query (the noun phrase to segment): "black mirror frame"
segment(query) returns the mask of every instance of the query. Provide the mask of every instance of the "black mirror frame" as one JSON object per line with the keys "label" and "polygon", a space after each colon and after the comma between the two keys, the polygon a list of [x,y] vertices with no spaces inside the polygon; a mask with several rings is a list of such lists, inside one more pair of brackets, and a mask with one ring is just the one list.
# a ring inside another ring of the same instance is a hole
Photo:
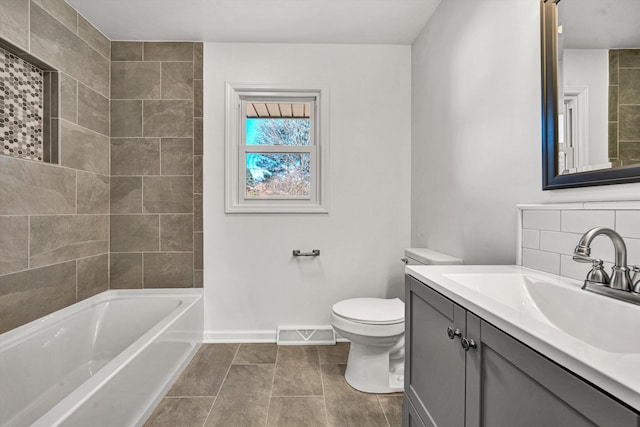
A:
{"label": "black mirror frame", "polygon": [[640,182],[640,165],[593,171],[589,171],[565,175],[558,175],[557,171],[558,147],[556,143],[558,139],[558,51],[557,24],[557,3],[562,0],[541,0],[541,40],[542,114],[542,189],[547,190],[639,182]]}

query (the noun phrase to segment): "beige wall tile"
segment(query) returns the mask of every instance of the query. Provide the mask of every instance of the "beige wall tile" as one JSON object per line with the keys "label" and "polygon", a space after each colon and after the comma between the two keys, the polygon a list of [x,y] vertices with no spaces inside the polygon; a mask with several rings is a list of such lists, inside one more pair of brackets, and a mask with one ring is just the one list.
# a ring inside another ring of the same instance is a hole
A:
{"label": "beige wall tile", "polygon": [[193,175],[193,139],[189,138],[162,138],[161,145],[161,169],[162,175]]}
{"label": "beige wall tile", "polygon": [[111,61],[142,61],[143,42],[111,41]]}
{"label": "beige wall tile", "polygon": [[35,4],[31,5],[31,31],[30,35],[31,53],[53,66],[75,78],[105,96],[109,96],[109,61],[83,41],[74,33]]}
{"label": "beige wall tile", "polygon": [[194,256],[194,269],[203,270],[203,233],[199,232],[195,232],[193,236]]}
{"label": "beige wall tile", "polygon": [[76,193],[76,172],[74,171],[50,165],[2,156],[0,156],[0,201],[0,215],[58,214],[75,213]]}
{"label": "beige wall tile", "polygon": [[193,99],[194,93],[193,68],[193,64],[189,62],[166,62],[161,64],[161,95],[162,99]]}
{"label": "beige wall tile", "polygon": [[110,289],[142,289],[142,253],[110,253]]}
{"label": "beige wall tile", "polygon": [[189,214],[171,214],[169,215],[160,215],[160,251],[194,251],[193,226],[193,215]]}
{"label": "beige wall tile", "polygon": [[160,62],[112,62],[111,67],[111,95],[112,99],[160,99]]}
{"label": "beige wall tile", "polygon": [[93,257],[80,259],[77,262],[77,298],[79,301],[90,297],[104,291],[108,290],[109,286],[109,257],[108,253]]}
{"label": "beige wall tile", "polygon": [[78,84],[76,80],[64,73],[59,73],[60,83],[59,101],[60,105],[60,117],[70,122],[77,123],[77,101],[78,95],[77,88]]}
{"label": "beige wall tile", "polygon": [[203,193],[203,156],[194,156],[194,193]]}
{"label": "beige wall tile", "polygon": [[144,61],[193,61],[193,42],[144,42]]}
{"label": "beige wall tile", "polygon": [[203,79],[203,43],[194,43],[194,58],[193,62],[194,74],[194,79]]}
{"label": "beige wall tile", "polygon": [[194,80],[194,117],[203,117],[203,80]]}
{"label": "beige wall tile", "polygon": [[113,100],[112,98],[111,103],[110,117],[111,123],[111,137],[142,137],[142,101],[136,100]]}
{"label": "beige wall tile", "polygon": [[81,15],[78,15],[78,35],[91,46],[105,57],[109,59],[110,57],[110,40]]}
{"label": "beige wall tile", "polygon": [[143,257],[144,277],[144,288],[186,288],[193,287],[193,254],[189,252],[179,253],[171,252],[173,253],[144,253]]}
{"label": "beige wall tile", "polygon": [[76,299],[76,261],[68,262],[8,275],[0,276],[0,334],[75,303]]}
{"label": "beige wall tile", "polygon": [[72,7],[63,0],[32,0],[40,6],[53,17],[63,24],[74,33],[77,33],[78,25],[78,14]]}
{"label": "beige wall tile", "polygon": [[111,143],[111,171],[112,175],[156,175],[160,174],[160,138],[112,138]]}
{"label": "beige wall tile", "polygon": [[203,119],[194,117],[194,155],[203,155]]}
{"label": "beige wall tile", "polygon": [[203,231],[203,194],[194,194],[194,231]]}
{"label": "beige wall tile", "polygon": [[28,267],[28,217],[24,216],[0,216],[0,255],[0,275],[11,273],[27,269]]}
{"label": "beige wall tile", "polygon": [[151,213],[193,213],[193,180],[191,176],[162,176],[160,177],[148,176],[143,177],[143,202],[144,212]]}
{"label": "beige wall tile", "polygon": [[64,166],[104,175],[109,175],[109,137],[97,133],[66,121],[61,120],[61,138],[60,142],[61,154],[60,164]]}
{"label": "beige wall tile", "polygon": [[143,134],[147,137],[193,137],[193,102],[184,100],[145,100],[143,103]]}
{"label": "beige wall tile", "polygon": [[155,251],[159,250],[159,215],[111,215],[110,234],[110,248],[112,252],[132,252]]}
{"label": "beige wall tile", "polygon": [[106,136],[109,136],[110,128],[109,122],[110,112],[110,100],[82,84],[78,84],[77,100],[78,106],[77,121],[78,125],[85,127]]}
{"label": "beige wall tile", "polygon": [[29,25],[29,0],[3,0],[0,4],[0,37],[4,38],[23,49],[28,50],[29,42],[29,35],[28,31]]}
{"label": "beige wall tile", "polygon": [[142,213],[142,177],[123,177],[113,176],[111,179],[110,205],[112,214],[135,213]]}
{"label": "beige wall tile", "polygon": [[77,192],[77,214],[109,214],[109,203],[110,181],[108,176],[79,171],[78,173]]}
{"label": "beige wall tile", "polygon": [[109,220],[108,215],[63,215],[59,216],[31,216],[30,231],[30,267],[37,267],[104,253],[108,252]]}

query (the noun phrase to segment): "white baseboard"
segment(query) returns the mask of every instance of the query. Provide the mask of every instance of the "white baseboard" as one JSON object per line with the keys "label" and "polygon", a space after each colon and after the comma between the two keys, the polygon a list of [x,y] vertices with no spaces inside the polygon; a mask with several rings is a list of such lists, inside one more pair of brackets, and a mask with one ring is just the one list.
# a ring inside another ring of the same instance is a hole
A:
{"label": "white baseboard", "polygon": [[204,343],[276,343],[276,330],[219,330],[213,331],[204,331],[204,335],[203,339]]}
{"label": "white baseboard", "polygon": [[[218,330],[214,331],[210,330],[208,331],[204,331],[203,338],[203,343],[276,343],[276,330]],[[336,342],[348,342],[348,340],[338,335],[337,336]]]}

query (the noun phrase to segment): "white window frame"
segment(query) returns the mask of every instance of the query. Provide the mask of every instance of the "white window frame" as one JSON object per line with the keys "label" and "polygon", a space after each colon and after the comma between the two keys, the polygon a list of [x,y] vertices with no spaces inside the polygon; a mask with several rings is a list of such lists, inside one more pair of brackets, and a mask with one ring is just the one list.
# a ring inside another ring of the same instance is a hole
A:
{"label": "white window frame", "polygon": [[[328,169],[329,152],[328,123],[329,113],[328,88],[323,85],[290,85],[267,83],[236,83],[226,82],[225,153],[225,213],[328,213],[328,190],[329,184]],[[311,162],[311,184],[309,197],[300,197],[272,196],[259,198],[246,196],[246,154],[251,152],[268,153],[309,153]],[[310,103],[311,130],[309,146],[288,146],[246,145],[246,102],[301,102]]]}

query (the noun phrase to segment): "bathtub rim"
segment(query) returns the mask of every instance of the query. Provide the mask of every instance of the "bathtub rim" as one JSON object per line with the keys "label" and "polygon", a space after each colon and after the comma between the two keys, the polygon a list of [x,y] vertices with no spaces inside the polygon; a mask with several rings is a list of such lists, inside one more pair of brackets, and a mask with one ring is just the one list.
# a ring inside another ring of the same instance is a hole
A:
{"label": "bathtub rim", "polygon": [[10,348],[18,344],[29,337],[32,332],[36,332],[40,329],[64,320],[82,311],[103,303],[126,298],[132,298],[139,299],[151,296],[160,298],[163,297],[167,298],[182,295],[190,297],[189,303],[195,302],[198,298],[203,296],[203,290],[199,288],[154,288],[152,289],[127,289],[107,290],[41,317],[18,327],[0,334],[0,352]]}
{"label": "bathtub rim", "polygon": [[[0,351],[18,345],[29,338],[30,334],[52,325],[66,320],[70,317],[84,310],[103,303],[121,299],[168,298],[174,299],[182,297],[182,301],[155,324],[93,375],[64,397],[46,412],[33,422],[32,426],[57,426],[64,422],[70,415],[87,401],[126,366],[153,343],[187,312],[198,304],[203,305],[203,291],[199,288],[181,288],[161,289],[112,290],[106,291],[16,328],[1,335]],[[194,341],[195,344],[186,360],[182,362],[177,374],[185,367],[202,343],[202,337]],[[202,335],[202,325],[200,325],[200,330],[196,332]]]}

